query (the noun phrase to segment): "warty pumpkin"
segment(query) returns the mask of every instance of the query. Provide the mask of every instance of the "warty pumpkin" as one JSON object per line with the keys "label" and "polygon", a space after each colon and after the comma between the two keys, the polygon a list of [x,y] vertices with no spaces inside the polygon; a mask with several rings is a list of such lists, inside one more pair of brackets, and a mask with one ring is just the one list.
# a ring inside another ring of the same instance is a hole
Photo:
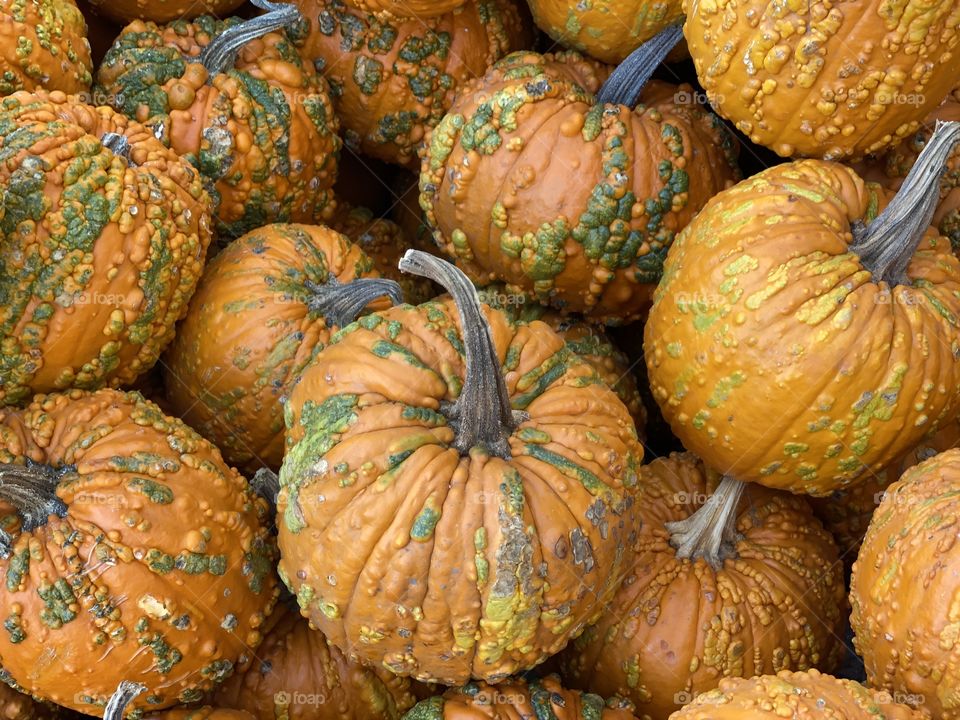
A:
{"label": "warty pumpkin", "polygon": [[938,196],[939,171],[960,133],[960,123],[939,129],[898,195],[880,215],[881,188],[867,185],[846,166],[810,160],[775,166],[714,197],[672,245],[645,331],[645,355],[653,393],[678,439],[711,466],[742,480],[813,495],[826,495],[879,472],[931,433],[953,421],[960,409],[960,266],[947,241],[928,225]]}
{"label": "warty pumpkin", "polygon": [[149,369],[172,338],[176,321],[184,314],[202,269],[210,236],[209,199],[195,170],[156,140],[150,130],[105,107],[92,108],[60,92],[21,92],[0,100],[0,252],[0,396],[0,406],[23,403],[35,392],[127,384]]}
{"label": "warty pumpkin", "polygon": [[458,10],[434,17],[398,18],[353,10],[341,0],[302,0],[299,7],[312,24],[303,48],[304,55],[313,60],[332,87],[347,146],[369,156],[414,169],[419,168],[418,150],[428,130],[438,123],[452,103],[456,93],[465,81],[483,74],[491,63],[529,42],[514,0],[468,0]]}
{"label": "warty pumpkin", "polygon": [[8,95],[19,90],[59,90],[69,94],[88,93],[91,88],[93,67],[85,19],[73,0],[0,0],[0,95]]}
{"label": "warty pumpkin", "polygon": [[[596,624],[588,629],[562,653],[563,678],[572,686],[603,695],[620,695],[634,702],[639,717],[663,720],[702,691],[714,689],[723,677],[750,677],[784,670],[835,669],[840,661],[845,588],[843,570],[834,540],[814,516],[806,499],[754,485],[722,483],[718,474],[704,467],[700,459],[688,453],[675,453],[643,466],[636,499],[637,527],[632,569]],[[697,527],[693,553],[684,553],[683,521],[691,523],[697,512],[709,514]]]}
{"label": "warty pumpkin", "polygon": [[[515,53],[494,65],[483,78],[465,86],[451,109],[431,135],[422,164],[420,202],[438,245],[479,285],[504,280],[511,292],[524,292],[563,311],[580,312],[592,321],[627,322],[645,315],[670,242],[710,197],[737,179],[735,142],[717,118],[672,85],[651,81],[637,105],[637,91],[617,92],[619,76],[602,85],[608,71],[572,52],[548,55]],[[601,91],[613,101],[599,101],[594,93]],[[669,47],[651,61],[650,72]]]}
{"label": "warty pumpkin", "polygon": [[162,141],[199,168],[216,206],[217,232],[232,238],[271,222],[322,222],[331,218],[334,208],[332,187],[336,179],[340,140],[328,86],[309,63],[304,63],[285,29],[302,19],[295,5],[284,4],[267,14],[245,22],[236,17],[222,22],[209,15],[160,27],[152,22],[136,21],[127,26],[107,55],[97,73],[98,93],[119,111],[155,129]]}
{"label": "warty pumpkin", "polygon": [[548,659],[593,620],[628,566],[627,536],[632,518],[633,492],[643,452],[626,407],[544,322],[514,325],[503,313],[480,304],[473,286],[458,269],[434,256],[411,249],[402,259],[403,270],[430,277],[446,288],[453,298],[372,314],[341,330],[302,375],[285,405],[288,449],[282,468],[278,514],[281,578],[296,595],[303,613],[350,657],[417,679],[455,685],[474,678],[496,682]]}
{"label": "warty pumpkin", "polygon": [[686,0],[684,33],[699,79],[713,107],[755,143],[768,147],[783,157],[804,156],[838,160],[879,152],[914,134],[923,118],[940,103],[960,77],[960,7],[952,0],[908,0],[891,5],[883,0],[819,1],[778,4],[774,9],[757,0]]}
{"label": "warty pumpkin", "polygon": [[165,23],[178,20],[188,20],[206,14],[222,17],[243,6],[244,0],[87,0],[96,12],[116,22],[127,23],[137,20]]}
{"label": "warty pumpkin", "polygon": [[[243,711],[206,707],[181,708],[147,715],[143,720],[255,720],[255,716]],[[103,715],[104,720],[122,720],[126,709],[135,698],[146,690],[145,684],[122,681],[108,702]]]}
{"label": "warty pumpkin", "polygon": [[400,303],[400,288],[391,281],[379,279],[372,260],[342,234],[321,226],[277,224],[258,229],[234,241],[210,262],[187,316],[165,358],[164,373],[168,400],[176,415],[217,445],[230,463],[251,471],[262,466],[279,468],[284,452],[283,400],[302,371],[329,340],[332,331],[352,322],[369,304],[385,295]]}
{"label": "warty pumpkin", "polygon": [[166,416],[138,394],[105,390],[36,396],[24,410],[0,409],[0,497],[17,508],[23,527],[0,531],[0,610],[4,631],[0,633],[0,660],[7,679],[33,695],[88,714],[98,714],[123,676],[136,676],[148,689],[135,707],[159,710],[199,699],[202,692],[250,661],[261,638],[261,626],[276,600],[275,547],[267,527],[268,505],[252,493],[244,479],[224,463],[218,450],[178,420]]}

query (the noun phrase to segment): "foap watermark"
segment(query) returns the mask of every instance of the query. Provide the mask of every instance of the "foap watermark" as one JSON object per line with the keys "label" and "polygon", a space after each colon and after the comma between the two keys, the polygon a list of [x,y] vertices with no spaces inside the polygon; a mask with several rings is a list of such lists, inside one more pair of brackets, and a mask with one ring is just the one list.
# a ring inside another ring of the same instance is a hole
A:
{"label": "foap watermark", "polygon": [[114,508],[124,508],[129,507],[125,496],[107,493],[102,493],[94,491],[79,491],[71,500],[72,505],[104,506]]}
{"label": "foap watermark", "polygon": [[689,704],[695,699],[696,695],[688,691],[681,691],[674,694],[673,699],[674,703],[678,706],[683,706]]}
{"label": "foap watermark", "polygon": [[677,504],[684,505],[703,505],[709,499],[710,495],[700,492],[686,492],[682,491],[674,494],[674,499]]}
{"label": "foap watermark", "polygon": [[881,105],[903,105],[915,107],[920,106],[926,103],[926,95],[918,93],[880,92],[875,97],[876,102]]}
{"label": "foap watermark", "polygon": [[[710,99],[705,91],[688,87],[682,87],[674,94],[674,102],[679,105],[689,104],[706,105],[710,105]],[[723,95],[715,95],[714,100],[719,104],[724,103]]]}
{"label": "foap watermark", "polygon": [[917,292],[910,289],[904,286],[900,286],[895,293],[888,286],[882,289],[874,295],[874,303],[878,305],[888,305],[917,306],[925,303],[925,298]]}
{"label": "foap watermark", "polygon": [[718,293],[694,292],[679,291],[673,294],[673,298],[676,305],[681,311],[694,307],[707,309],[721,307],[724,303],[724,296]]}
{"label": "foap watermark", "polygon": [[474,703],[478,705],[505,705],[516,706],[526,701],[525,695],[517,693],[505,693],[493,688],[479,690],[473,697]]}
{"label": "foap watermark", "polygon": [[120,307],[126,304],[127,296],[119,293],[107,293],[96,291],[82,291],[75,293],[64,293],[57,297],[57,303],[64,307],[87,306],[101,306]]}
{"label": "foap watermark", "polygon": [[511,293],[490,289],[479,289],[477,293],[480,301],[493,307],[504,307],[525,305],[528,301],[527,296],[521,293]]}
{"label": "foap watermark", "polygon": [[879,704],[901,704],[913,707],[919,707],[925,703],[925,695],[918,693],[906,693],[898,691],[891,692],[886,690],[882,690],[875,693],[876,702]]}
{"label": "foap watermark", "polygon": [[297,691],[292,692],[284,691],[280,691],[274,694],[274,702],[277,707],[290,707],[294,706],[311,707],[315,707],[323,705],[327,702],[327,696],[323,693],[308,693]]}

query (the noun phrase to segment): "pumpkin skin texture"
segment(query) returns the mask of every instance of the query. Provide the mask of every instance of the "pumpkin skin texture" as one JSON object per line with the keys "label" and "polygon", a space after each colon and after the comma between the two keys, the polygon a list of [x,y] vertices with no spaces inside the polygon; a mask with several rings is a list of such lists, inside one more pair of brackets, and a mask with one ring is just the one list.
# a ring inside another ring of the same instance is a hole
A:
{"label": "pumpkin skin texture", "polygon": [[[368,668],[350,661],[336,648],[328,643],[322,633],[314,629],[296,612],[281,606],[273,614],[265,631],[265,640],[256,653],[258,660],[245,673],[234,675],[218,688],[212,699],[216,707],[231,707],[246,711],[263,720],[281,717],[291,720],[396,720],[416,702],[408,680],[381,668]],[[318,702],[298,702],[297,695],[303,695]]]}
{"label": "pumpkin skin texture", "polygon": [[188,20],[206,14],[222,17],[227,15],[243,5],[244,0],[88,0],[91,7],[98,13],[116,22],[127,23],[136,20],[152,21],[160,24],[178,20]]}
{"label": "pumpkin skin texture", "polygon": [[721,3],[686,2],[685,37],[700,80],[712,106],[755,143],[767,147],[783,157],[802,156],[839,160],[880,152],[917,131],[920,122],[945,97],[960,76],[960,8],[950,0],[930,2],[907,1],[892,7],[879,0],[854,0],[842,3],[818,2],[778,7],[776,12],[765,11],[766,5],[755,0],[731,0]]}
{"label": "pumpkin skin texture", "polygon": [[820,496],[863,480],[867,472],[878,473],[957,415],[960,365],[951,345],[960,315],[960,266],[947,241],[928,228],[906,271],[907,283],[877,282],[851,247],[851,227],[859,221],[871,222],[881,200],[877,186],[868,186],[851,170],[841,165],[808,160],[773,167],[714,197],[673,244],[645,331],[645,354],[652,391],[674,433],[688,449],[739,480]]}
{"label": "pumpkin skin texture", "polygon": [[563,311],[581,312],[590,320],[611,323],[627,322],[645,316],[669,243],[711,196],[737,179],[734,141],[717,118],[692,101],[686,103],[675,86],[651,81],[635,111],[621,105],[599,105],[592,96],[606,77],[600,68],[573,52],[553,56],[517,52],[493,66],[483,78],[467,85],[431,136],[421,167],[420,202],[438,245],[480,286],[504,280],[511,292],[524,292]]}
{"label": "pumpkin skin texture", "polygon": [[[0,606],[8,631],[0,634],[0,658],[5,672],[31,694],[82,712],[98,715],[124,673],[135,675],[148,689],[136,707],[160,710],[197,696],[237,667],[250,661],[278,592],[272,568],[276,552],[268,529],[268,505],[252,493],[244,479],[225,464],[217,450],[178,420],[167,417],[138,394],[105,389],[91,393],[75,390],[65,394],[39,395],[23,410],[0,410],[0,462],[22,465],[29,460],[57,471],[55,490],[63,509],[49,514],[36,528],[13,532],[10,557],[0,560],[0,577],[4,583]],[[91,662],[89,652],[109,653],[110,663]],[[57,663],[44,662],[53,645],[57,650]]]}
{"label": "pumpkin skin texture", "polygon": [[21,0],[1,0],[0,8],[0,95],[8,95],[20,90],[48,89],[73,94],[89,92],[91,88],[93,66],[85,19],[73,0],[34,0],[28,3]]}
{"label": "pumpkin skin texture", "polygon": [[0,720],[52,720],[64,716],[57,709],[37,702],[29,696],[17,691],[0,682]]}
{"label": "pumpkin skin texture", "polygon": [[[85,106],[59,92],[19,92],[0,101],[0,182],[3,219],[0,223],[0,297],[5,299],[0,306],[0,406],[24,402],[34,393],[77,387],[86,389],[127,384],[152,367],[173,336],[175,322],[184,314],[199,277],[210,238],[209,199],[195,170],[156,140],[150,130],[105,107]],[[104,146],[99,139],[110,132],[128,141],[131,161]]]}
{"label": "pumpkin skin texture", "polygon": [[469,0],[348,0],[348,4],[352,7],[367,13],[385,13],[400,18],[420,18],[433,17],[454,11],[463,6]]}
{"label": "pumpkin skin texture", "polygon": [[441,16],[405,19],[365,13],[347,7],[342,0],[301,0],[301,12],[313,22],[302,52],[315,61],[334,91],[337,113],[344,127],[344,140],[353,151],[416,170],[419,166],[417,152],[428,130],[436,125],[453,102],[456,93],[466,80],[482,75],[489,65],[526,42],[525,29],[513,0],[469,0],[458,10]]}
{"label": "pumpkin skin texture", "polygon": [[328,341],[333,330],[324,311],[308,307],[315,295],[309,283],[325,286],[332,278],[344,285],[356,279],[377,277],[372,260],[344,236],[326,227],[276,224],[256,230],[234,241],[210,262],[186,319],[181,324],[164,363],[164,378],[173,412],[220,448],[228,462],[251,472],[262,466],[279,469],[284,450],[284,423],[281,399],[287,396],[297,377]]}
{"label": "pumpkin skin texture", "polygon": [[723,677],[748,677],[784,669],[835,668],[840,660],[845,586],[834,540],[815,519],[807,502],[799,497],[754,485],[746,488],[738,509],[736,554],[715,570],[703,559],[679,559],[665,523],[685,519],[695,511],[715,489],[720,477],[690,453],[676,453],[643,466],[637,499],[638,527],[633,568],[603,615],[562,653],[563,676],[570,685],[606,696],[618,694],[634,702],[639,716],[663,720],[693,696],[716,687]]}
{"label": "pumpkin skin texture", "polygon": [[332,187],[336,179],[340,147],[339,128],[326,82],[304,61],[286,32],[270,32],[241,46],[233,66],[222,72],[209,72],[199,56],[212,41],[241,22],[237,17],[223,22],[206,15],[191,22],[179,21],[163,27],[151,22],[136,21],[128,25],[107,54],[97,73],[98,91],[115,109],[152,127],[162,127],[162,140],[179,154],[188,158],[200,171],[216,207],[217,232],[233,238],[272,222],[323,223],[334,211]]}

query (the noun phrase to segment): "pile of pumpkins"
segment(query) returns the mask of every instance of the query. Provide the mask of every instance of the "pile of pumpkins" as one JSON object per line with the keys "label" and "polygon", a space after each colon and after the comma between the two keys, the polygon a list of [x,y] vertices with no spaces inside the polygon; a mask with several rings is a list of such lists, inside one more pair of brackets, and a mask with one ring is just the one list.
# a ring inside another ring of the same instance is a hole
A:
{"label": "pile of pumpkins", "polygon": [[960,719],[960,1],[763,2],[743,0],[0,0],[0,680],[2,719],[79,717],[328,720],[697,720],[737,718]]}

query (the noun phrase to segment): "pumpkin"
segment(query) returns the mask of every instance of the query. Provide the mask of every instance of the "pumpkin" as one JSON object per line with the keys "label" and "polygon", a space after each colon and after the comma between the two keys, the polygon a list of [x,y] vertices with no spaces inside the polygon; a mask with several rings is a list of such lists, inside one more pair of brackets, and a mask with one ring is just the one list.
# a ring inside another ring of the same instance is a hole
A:
{"label": "pumpkin", "polygon": [[436,126],[452,103],[455,95],[466,80],[481,75],[491,63],[527,42],[520,14],[512,0],[469,0],[456,11],[433,17],[399,18],[362,12],[347,6],[342,0],[301,0],[300,9],[313,22],[303,48],[305,56],[314,60],[333,89],[347,147],[369,156],[414,169],[419,168],[418,150],[428,129]]}
{"label": "pumpkin", "polygon": [[0,0],[0,71],[0,95],[8,95],[19,90],[33,90],[41,88],[73,94],[90,92],[93,68],[84,17],[73,0]]}
{"label": "pumpkin", "polygon": [[4,720],[54,720],[63,716],[60,710],[50,705],[38,703],[29,696],[17,691],[3,683],[0,683],[0,717]]}
{"label": "pumpkin", "polygon": [[36,392],[127,384],[149,369],[172,338],[176,321],[184,314],[203,266],[204,253],[210,240],[209,199],[195,170],[156,140],[150,130],[105,107],[93,108],[57,92],[32,94],[21,91],[0,101],[0,242],[0,354],[0,406],[22,403]]}
{"label": "pumpkin", "polygon": [[340,139],[327,84],[301,56],[283,29],[301,19],[294,5],[281,5],[279,9],[247,22],[236,18],[221,22],[210,15],[162,26],[137,20],[124,29],[97,72],[98,92],[118,110],[154,128],[163,142],[197,166],[217,207],[216,217],[219,233],[233,238],[271,222],[322,222],[330,218],[334,208],[332,187],[336,178]]}
{"label": "pumpkin", "polygon": [[145,701],[134,706],[158,710],[197,699],[203,691],[250,661],[261,638],[261,626],[276,600],[275,548],[267,526],[268,505],[253,494],[244,479],[224,463],[218,450],[178,420],[168,417],[136,393],[105,390],[36,396],[24,410],[0,409],[0,498],[16,507],[23,526],[0,532],[0,612],[6,632],[0,632],[0,661],[8,679],[32,695],[85,713],[98,714],[123,675],[134,676],[148,687]]}
{"label": "pumpkin", "polygon": [[296,595],[302,611],[348,657],[421,680],[456,685],[473,678],[496,682],[546,660],[593,621],[631,560],[625,549],[631,519],[633,491],[643,453],[626,407],[545,323],[512,324],[504,314],[481,304],[470,281],[452,265],[432,255],[410,249],[402,259],[401,269],[438,281],[453,297],[373,314],[340,331],[303,374],[285,404],[288,449],[281,470],[278,509],[281,578]]}
{"label": "pumpkin", "polygon": [[848,167],[809,159],[773,167],[714,197],[674,243],[645,330],[645,354],[652,391],[675,435],[711,467],[721,468],[737,479],[813,495],[826,495],[881,471],[928,435],[953,421],[960,409],[960,340],[960,266],[949,245],[928,225],[938,196],[939,172],[960,132],[960,124],[944,125],[927,146],[912,178],[881,214],[880,188],[867,185]]}
{"label": "pumpkin", "polygon": [[749,679],[731,678],[722,680],[718,689],[701,695],[672,716],[672,720],[775,720],[786,717],[802,720],[817,720],[821,718],[842,718],[846,720],[926,720],[927,715],[897,701],[887,693],[867,688],[855,681],[835,678],[812,669],[805,672],[782,671],[775,675],[767,675]]}
{"label": "pumpkin", "polygon": [[[594,93],[600,90],[607,71],[573,52],[544,56],[530,52],[514,54],[494,65],[483,78],[465,86],[451,109],[432,134],[423,159],[420,202],[439,246],[479,285],[504,280],[510,292],[524,292],[563,311],[583,313],[589,320],[616,323],[643,317],[670,242],[710,197],[734,181],[736,145],[717,118],[669,83],[650,82],[634,111],[623,104],[598,102]],[[613,94],[633,107],[635,93]]]}
{"label": "pumpkin", "polygon": [[258,660],[245,673],[234,675],[218,688],[211,699],[216,707],[244,710],[264,720],[280,717],[290,720],[396,720],[416,702],[409,681],[381,668],[368,668],[348,660],[339,650],[328,643],[322,633],[314,629],[296,612],[281,606],[271,617],[265,632],[265,638],[257,653]]}
{"label": "pumpkin", "polygon": [[387,13],[396,17],[426,18],[445,14],[456,10],[464,5],[468,0],[347,0],[350,6],[368,13]]}
{"label": "pumpkin", "polygon": [[551,675],[539,680],[511,680],[494,686],[483,682],[474,682],[462,687],[452,688],[440,695],[424,700],[404,716],[404,720],[464,720],[483,717],[492,720],[513,720],[517,718],[550,718],[556,720],[636,720],[628,704],[618,700],[607,703],[600,696],[564,689],[557,676]]}
{"label": "pumpkin", "polygon": [[217,445],[230,463],[249,470],[262,466],[278,469],[284,453],[284,423],[281,399],[286,397],[297,377],[328,341],[333,330],[353,321],[368,304],[387,294],[400,303],[400,291],[395,283],[378,278],[371,259],[342,235],[322,226],[270,225],[250,233],[233,242],[209,263],[187,317],[181,325],[163,365],[168,399],[175,413]]}
{"label": "pumpkin", "polygon": [[854,0],[840,4],[827,3],[782,5],[771,11],[759,0],[727,0],[723,2],[684,2],[687,14],[683,32],[700,81],[712,105],[754,143],[768,147],[783,157],[804,156],[833,160],[858,157],[891,147],[916,131],[923,118],[941,102],[960,75],[960,10],[953,0],[907,0],[892,6],[880,0]]}
{"label": "pumpkin", "polygon": [[187,20],[206,14],[222,17],[232,12],[244,4],[244,0],[87,0],[95,11],[116,22],[127,23],[137,20],[165,23],[178,20]]}
{"label": "pumpkin", "polygon": [[[639,716],[663,720],[697,694],[715,688],[723,677],[750,677],[787,669],[836,668],[840,660],[845,584],[835,542],[814,517],[805,499],[759,486],[737,484],[735,492],[726,493],[718,475],[689,453],[674,453],[643,467],[637,497],[637,525],[634,566],[599,621],[569,646],[562,656],[564,678],[570,685],[603,695],[621,695],[635,703]],[[729,523],[734,540],[713,548],[709,539],[699,542],[690,557],[681,557],[681,537],[676,524],[694,517],[699,508],[715,514],[697,529],[704,537]],[[708,499],[716,493],[723,499],[720,509],[711,508]]]}
{"label": "pumpkin", "polygon": [[[145,720],[255,720],[255,716],[243,711],[206,707],[199,708],[177,709],[146,716]],[[146,690],[146,686],[142,684],[122,681],[108,703],[103,716],[104,720],[122,720],[125,711],[132,700]]]}

